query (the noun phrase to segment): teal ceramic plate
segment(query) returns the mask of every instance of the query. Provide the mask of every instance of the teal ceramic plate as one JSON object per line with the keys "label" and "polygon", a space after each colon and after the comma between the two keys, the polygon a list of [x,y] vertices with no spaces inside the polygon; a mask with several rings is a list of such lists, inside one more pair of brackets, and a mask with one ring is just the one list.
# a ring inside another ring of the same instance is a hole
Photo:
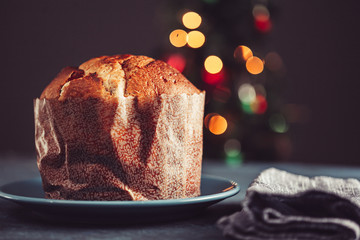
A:
{"label": "teal ceramic plate", "polygon": [[240,190],[239,185],[233,181],[218,177],[203,175],[201,181],[201,195],[198,197],[182,199],[141,201],[86,201],[64,200],[55,200],[45,199],[40,177],[38,178],[10,183],[0,187],[0,197],[12,201],[29,209],[35,214],[50,220],[72,222],[89,222],[112,223],[138,223],[143,222],[166,221],[190,217],[195,215],[211,205],[237,194]]}

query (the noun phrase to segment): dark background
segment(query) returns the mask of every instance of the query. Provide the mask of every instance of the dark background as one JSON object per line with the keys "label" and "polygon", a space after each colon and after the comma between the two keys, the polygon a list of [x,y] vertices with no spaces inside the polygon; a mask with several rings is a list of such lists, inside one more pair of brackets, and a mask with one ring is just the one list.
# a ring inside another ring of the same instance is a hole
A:
{"label": "dark background", "polygon": [[[63,66],[78,65],[92,57],[122,53],[140,54],[155,57],[157,48],[165,44],[169,44],[168,35],[171,30],[164,27],[162,1],[135,0],[131,1],[81,1],[77,0],[57,1],[38,0],[34,1],[4,1],[0,2],[1,57],[0,104],[0,155],[35,155],[34,144],[33,99],[39,96],[42,90],[60,70]],[[359,74],[360,40],[359,26],[360,6],[359,1],[354,0],[334,1],[313,1],[277,0],[278,11],[273,30],[267,38],[266,47],[270,50],[276,50],[283,58],[287,71],[286,102],[304,105],[310,110],[309,120],[305,124],[290,125],[289,131],[293,145],[293,152],[289,161],[317,163],[360,164],[360,129],[359,98],[360,80]]]}

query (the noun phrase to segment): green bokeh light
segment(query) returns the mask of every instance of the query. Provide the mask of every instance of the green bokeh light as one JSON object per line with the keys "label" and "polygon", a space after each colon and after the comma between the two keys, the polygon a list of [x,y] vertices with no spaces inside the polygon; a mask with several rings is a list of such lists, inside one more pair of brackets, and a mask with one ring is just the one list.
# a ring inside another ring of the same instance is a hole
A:
{"label": "green bokeh light", "polygon": [[243,156],[241,152],[237,151],[237,153],[235,156],[235,150],[233,153],[232,151],[230,155],[228,152],[226,157],[225,161],[226,159],[226,164],[229,166],[240,166],[242,164],[243,160]]}
{"label": "green bokeh light", "polygon": [[271,128],[274,132],[280,133],[284,133],[288,131],[288,125],[283,115],[279,114],[274,114],[270,117],[269,122],[269,124]]}
{"label": "green bokeh light", "polygon": [[252,114],[254,113],[252,109],[250,104],[242,102],[241,104],[242,108],[243,111],[248,114]]}
{"label": "green bokeh light", "polygon": [[239,155],[240,153],[240,151],[236,149],[231,149],[233,150],[230,150],[225,154],[229,157],[235,157]]}

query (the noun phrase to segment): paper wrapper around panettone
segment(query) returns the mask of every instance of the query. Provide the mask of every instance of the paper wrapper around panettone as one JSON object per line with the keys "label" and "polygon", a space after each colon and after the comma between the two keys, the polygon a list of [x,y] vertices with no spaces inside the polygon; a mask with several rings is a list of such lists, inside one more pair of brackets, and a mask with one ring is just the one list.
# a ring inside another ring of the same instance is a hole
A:
{"label": "paper wrapper around panettone", "polygon": [[205,92],[198,94],[188,95],[184,94],[173,96],[161,95],[149,104],[141,104],[136,97],[121,97],[116,100],[93,99],[68,99],[64,101],[41,99],[34,99],[35,123],[35,138],[38,167],[41,175],[46,198],[57,199],[92,200],[143,200],[170,199],[194,197],[200,195],[200,187],[203,135],[203,117]]}

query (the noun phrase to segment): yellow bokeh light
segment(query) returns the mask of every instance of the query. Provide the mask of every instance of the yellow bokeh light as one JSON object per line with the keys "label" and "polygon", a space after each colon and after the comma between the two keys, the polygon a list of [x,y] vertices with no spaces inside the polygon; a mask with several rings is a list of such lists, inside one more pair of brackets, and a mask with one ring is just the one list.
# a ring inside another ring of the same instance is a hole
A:
{"label": "yellow bokeh light", "polygon": [[202,46],[205,42],[205,38],[204,34],[199,31],[192,31],[188,33],[188,45],[193,48],[198,48]]}
{"label": "yellow bokeh light", "polygon": [[185,46],[187,42],[188,36],[186,32],[186,31],[179,29],[172,31],[169,36],[169,39],[172,45],[176,47],[181,47]]}
{"label": "yellow bokeh light", "polygon": [[209,56],[205,59],[204,66],[207,72],[212,73],[210,74],[215,74],[221,71],[223,67],[223,63],[221,59],[219,57],[212,55],[210,56]]}
{"label": "yellow bokeh light", "polygon": [[250,48],[246,46],[242,45],[240,45],[235,49],[234,53],[234,57],[236,60],[240,62],[244,62],[248,59],[253,56],[253,54]]}
{"label": "yellow bokeh light", "polygon": [[249,73],[254,74],[254,75],[259,74],[263,71],[264,67],[264,63],[263,62],[260,58],[256,57],[250,57],[246,62],[246,68]]}
{"label": "yellow bokeh light", "polygon": [[210,132],[216,135],[218,135],[222,134],[226,131],[227,127],[227,122],[225,118],[219,115],[215,115],[211,117],[208,124],[208,129],[209,127]]}
{"label": "yellow bokeh light", "polygon": [[200,15],[198,13],[194,12],[188,12],[184,14],[182,18],[182,21],[185,27],[191,29],[195,29],[199,27],[202,21],[202,19]]}

